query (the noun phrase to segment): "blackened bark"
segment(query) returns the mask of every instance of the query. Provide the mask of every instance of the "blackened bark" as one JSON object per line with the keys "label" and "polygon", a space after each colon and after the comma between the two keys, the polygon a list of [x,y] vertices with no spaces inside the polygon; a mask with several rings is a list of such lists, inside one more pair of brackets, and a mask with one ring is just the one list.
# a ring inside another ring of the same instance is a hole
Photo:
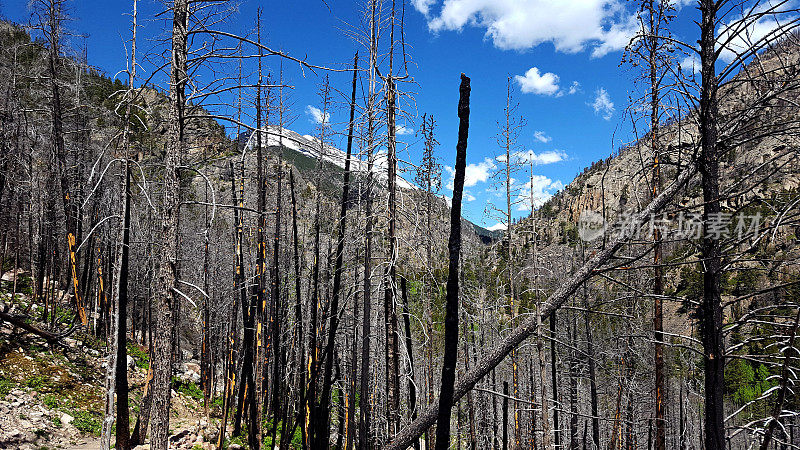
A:
{"label": "blackened bark", "polygon": [[[283,166],[282,159],[279,155],[276,169],[277,173],[276,205],[275,210],[276,216],[273,243],[271,286],[271,315],[270,319],[272,327],[270,340],[272,347],[273,366],[272,395],[272,406],[273,424],[271,432],[272,442],[275,443],[277,438],[277,429],[282,407],[281,396],[281,377],[283,369],[282,359],[284,359],[283,348],[281,344],[281,323],[283,319],[281,314],[282,308],[280,297],[280,291],[281,285],[280,280],[279,265],[282,205],[282,181]],[[260,385],[262,380],[256,380]]]}
{"label": "blackened bark", "polygon": [[458,107],[459,125],[451,215],[451,228],[448,246],[449,250],[449,269],[447,285],[445,324],[444,351],[441,385],[437,423],[436,450],[448,450],[450,443],[450,419],[454,398],[454,392],[455,372],[458,352],[459,266],[461,247],[461,210],[466,164],[466,154],[469,128],[470,100],[470,79],[462,73],[461,76],[460,95]]}
{"label": "blackened bark", "polygon": [[349,204],[351,159],[354,133],[354,126],[358,73],[358,53],[356,52],[353,64],[353,72],[350,108],[350,116],[345,165],[343,179],[343,188],[340,209],[332,295],[330,307],[330,322],[326,346],[323,358],[325,362],[322,391],[319,405],[317,409],[318,417],[317,421],[320,433],[316,438],[316,448],[324,448],[328,446],[330,430],[330,417],[329,410],[331,390],[333,382],[332,372],[334,347],[339,324],[339,303],[342,280],[346,226],[346,217]]}
{"label": "blackened bark", "polygon": [[590,396],[592,419],[592,441],[595,448],[600,448],[599,402],[598,399],[596,368],[593,334],[592,333],[590,319],[590,312],[588,307],[584,315],[586,337],[590,388]]}
{"label": "blackened bark", "polygon": [[[417,398],[415,374],[414,370],[413,343],[411,332],[409,307],[407,287],[407,281],[405,277],[401,277],[401,294],[403,302],[403,311],[405,338],[405,345],[408,356],[409,366],[409,370],[408,375],[409,379],[408,386],[409,408],[411,412],[411,417],[412,421],[416,419],[417,415]],[[419,439],[414,442],[414,449],[419,450],[420,446]]]}
{"label": "blackened bark", "polygon": [[171,340],[174,329],[173,315],[177,300],[175,291],[179,233],[178,224],[178,209],[180,201],[180,185],[178,175],[180,156],[183,149],[183,113],[185,102],[185,87],[187,79],[187,48],[188,0],[175,0],[173,6],[172,59],[170,78],[169,108],[167,142],[164,166],[164,192],[162,222],[160,231],[164,239],[159,258],[160,266],[157,282],[156,315],[151,364],[153,365],[151,447],[155,450],[167,450],[168,444],[170,409],[170,382],[173,358]]}
{"label": "blackened bark", "polygon": [[396,232],[396,178],[397,164],[395,131],[396,97],[394,80],[390,75],[387,83],[388,141],[387,165],[388,197],[389,259],[384,279],[384,312],[386,347],[386,380],[387,418],[389,425],[389,436],[393,436],[399,431],[400,417],[399,407],[400,403],[399,376],[399,352],[397,315],[395,306],[396,288],[396,262],[398,250]]}
{"label": "blackened bark", "polygon": [[724,407],[724,378],[725,350],[722,330],[721,285],[722,266],[720,240],[709,233],[709,224],[722,212],[719,197],[719,157],[717,145],[718,131],[718,104],[717,95],[718,83],[715,73],[715,64],[717,59],[716,42],[716,15],[720,2],[713,0],[700,0],[701,20],[700,56],[701,62],[701,86],[699,126],[701,150],[699,170],[702,176],[704,236],[701,243],[701,253],[703,261],[703,298],[701,308],[701,331],[704,354],[705,386],[705,449],[710,450],[721,450],[725,448]]}
{"label": "blackened bark", "polygon": [[[256,316],[254,322],[258,323],[256,331],[254,355],[255,374],[253,386],[255,391],[253,392],[254,400],[252,411],[256,412],[256,417],[251,417],[251,424],[248,435],[248,441],[251,448],[258,450],[263,439],[263,431],[260,417],[263,413],[264,397],[264,341],[264,321],[266,317],[266,289],[265,285],[266,257],[266,217],[265,213],[266,203],[266,179],[264,171],[264,161],[262,137],[262,95],[263,73],[262,67],[263,49],[261,45],[261,8],[257,10],[256,26],[258,49],[258,68],[256,92],[256,168],[258,227],[257,237],[256,266],[254,277],[252,301],[255,307],[253,311]],[[277,203],[280,204],[280,196]],[[273,284],[276,279],[272,278]]]}
{"label": "blackened bark", "polygon": [[308,438],[305,417],[306,417],[305,404],[305,388],[306,380],[305,363],[304,334],[302,304],[301,275],[300,261],[299,236],[297,214],[297,205],[294,172],[290,168],[289,177],[291,196],[292,214],[293,244],[294,250],[293,255],[295,282],[295,294],[296,298],[294,311],[295,315],[295,337],[297,374],[296,387],[298,391],[298,415],[297,420],[300,424],[302,440],[302,447],[307,449],[308,443]]}
{"label": "blackened bark", "polygon": [[553,311],[549,318],[549,325],[551,342],[550,347],[551,378],[553,394],[552,398],[553,402],[553,421],[554,443],[556,448],[560,448],[561,444],[561,436],[559,426],[559,413],[560,405],[559,401],[557,363],[556,340],[555,340],[557,325],[557,311]]}

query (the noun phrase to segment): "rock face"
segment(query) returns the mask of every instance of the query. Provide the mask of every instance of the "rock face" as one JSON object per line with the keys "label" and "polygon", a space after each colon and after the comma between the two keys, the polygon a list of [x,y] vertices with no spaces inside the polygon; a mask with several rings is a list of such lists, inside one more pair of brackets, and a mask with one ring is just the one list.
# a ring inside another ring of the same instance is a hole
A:
{"label": "rock face", "polygon": [[201,370],[199,364],[192,362],[187,362],[181,365],[181,374],[179,377],[181,381],[188,383],[188,382],[199,383],[201,378],[200,374]]}
{"label": "rock face", "polygon": [[60,411],[48,408],[38,403],[36,391],[25,392],[16,388],[0,400],[0,448],[18,449],[22,450],[33,449],[40,449],[44,445],[55,448],[73,446],[83,441],[81,433],[72,425],[73,417]]}

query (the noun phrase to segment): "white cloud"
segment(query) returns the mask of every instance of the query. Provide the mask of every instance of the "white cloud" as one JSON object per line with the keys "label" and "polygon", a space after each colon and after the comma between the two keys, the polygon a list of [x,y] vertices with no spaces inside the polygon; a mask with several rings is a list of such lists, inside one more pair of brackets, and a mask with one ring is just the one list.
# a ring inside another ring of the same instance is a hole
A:
{"label": "white cloud", "polygon": [[526,152],[519,152],[513,155],[515,159],[517,159],[520,163],[525,164],[533,163],[533,165],[546,165],[560,162],[568,159],[567,154],[559,150],[549,151],[538,153],[529,150]]}
{"label": "white cloud", "polygon": [[548,143],[552,141],[552,138],[549,136],[543,131],[535,131],[534,134],[534,139],[542,143]]}
{"label": "white cloud", "polygon": [[[492,171],[497,167],[491,158],[487,158],[481,162],[476,164],[474,163],[467,164],[465,171],[465,178],[464,187],[472,187],[481,182],[486,182],[490,177]],[[445,170],[451,175],[448,183],[447,188],[451,190],[454,188],[454,179],[455,171],[453,167],[445,166]]]}
{"label": "white cloud", "polygon": [[533,175],[532,180],[527,182],[521,189],[518,197],[517,211],[531,211],[531,192],[533,192],[533,203],[536,208],[542,206],[545,202],[551,198],[554,193],[564,187],[563,183],[559,180],[554,181],[547,177],[542,175]]}
{"label": "white cloud", "polygon": [[485,228],[490,231],[495,231],[506,230],[507,228],[506,224],[502,223],[498,223],[496,224]]}
{"label": "white cloud", "polygon": [[568,95],[572,95],[581,92],[580,83],[576,81],[573,81],[573,82],[569,89],[568,90]]}
{"label": "white cloud", "polygon": [[680,66],[683,72],[687,74],[699,73],[701,68],[700,60],[698,55],[693,53],[687,56],[680,62]]}
{"label": "white cloud", "polygon": [[413,6],[420,12],[427,17],[430,12],[430,8],[435,2],[435,0],[412,0]]}
{"label": "white cloud", "polygon": [[[774,14],[766,14],[755,21],[751,18],[738,18],[722,25],[718,31],[718,42],[721,47],[719,57],[722,61],[730,62],[737,58],[737,55],[741,54],[754,46],[763,47],[763,40],[768,42],[776,40],[795,27],[799,16],[786,14],[787,5],[773,9]],[[766,9],[774,7],[773,2],[765,2],[760,9]],[[743,57],[747,58],[751,55],[745,53]],[[766,11],[756,11],[757,13]]]}
{"label": "white cloud", "polygon": [[401,136],[414,134],[414,130],[405,126],[406,125],[396,125],[396,135]]}
{"label": "white cloud", "polygon": [[329,123],[330,119],[330,113],[324,113],[320,109],[315,107],[311,105],[307,105],[305,113],[309,116],[311,121],[316,124]]}
{"label": "white cloud", "polygon": [[517,75],[514,77],[521,89],[522,93],[531,93],[539,95],[546,95],[550,96],[555,95],[559,92],[559,76],[549,72],[542,74],[537,67],[531,67],[523,76]]}
{"label": "white cloud", "polygon": [[614,104],[611,100],[609,95],[605,88],[598,88],[595,93],[595,100],[589,105],[594,109],[595,113],[601,115],[606,120],[610,120],[615,110]]}
{"label": "white cloud", "polygon": [[468,202],[471,202],[476,200],[476,197],[472,195],[469,191],[464,191],[463,194],[464,200]]}
{"label": "white cloud", "polygon": [[441,3],[437,0],[413,0],[414,7],[428,17],[428,26],[431,31],[462,30],[466,25],[486,29],[485,37],[493,42],[496,47],[503,49],[523,50],[535,47],[543,43],[552,43],[557,51],[572,53],[592,48],[592,56],[598,57],[623,48],[636,29],[633,11],[626,9],[625,0],[444,0],[438,14],[432,14],[432,5]]}
{"label": "white cloud", "polygon": [[591,54],[592,58],[599,58],[607,54],[623,48],[627,45],[638,30],[638,24],[634,15],[629,15],[627,19],[616,23],[613,23],[605,33],[604,38],[600,44],[594,47]]}

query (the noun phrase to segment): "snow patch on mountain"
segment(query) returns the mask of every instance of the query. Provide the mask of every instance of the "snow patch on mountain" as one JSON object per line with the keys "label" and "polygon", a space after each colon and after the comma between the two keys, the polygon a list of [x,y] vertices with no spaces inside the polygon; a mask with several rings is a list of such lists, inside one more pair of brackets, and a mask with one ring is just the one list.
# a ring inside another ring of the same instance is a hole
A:
{"label": "snow patch on mountain", "polygon": [[[281,146],[291,149],[311,158],[318,159],[331,163],[341,168],[345,168],[346,152],[326,143],[323,145],[318,138],[310,135],[302,135],[292,130],[275,126],[268,126],[261,130],[262,138],[262,145],[266,147],[273,146]],[[388,159],[385,151],[378,151],[373,156],[373,163],[372,172],[379,180],[386,181],[388,177],[387,171],[388,167]],[[351,171],[356,172],[366,173],[368,169],[368,162],[361,159],[354,153],[351,157]],[[398,175],[397,184],[400,188],[409,189],[418,189],[417,187]],[[250,136],[246,144],[246,149],[251,150],[255,148],[256,140],[256,135],[254,131]]]}

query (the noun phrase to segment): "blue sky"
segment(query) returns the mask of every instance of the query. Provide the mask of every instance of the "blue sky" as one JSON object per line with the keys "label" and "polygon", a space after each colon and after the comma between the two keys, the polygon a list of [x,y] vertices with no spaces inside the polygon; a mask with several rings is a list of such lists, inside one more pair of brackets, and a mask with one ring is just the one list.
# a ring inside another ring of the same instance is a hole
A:
{"label": "blue sky", "polygon": [[[534,153],[535,192],[543,199],[571,181],[582,168],[606,156],[632,137],[622,114],[629,102],[635,71],[621,64],[622,48],[632,32],[632,2],[619,0],[412,0],[406,7],[406,35],[412,63],[410,70],[416,84],[406,87],[413,92],[414,103],[405,103],[408,117],[399,121],[411,130],[417,130],[422,113],[433,114],[438,122],[439,157],[444,166],[454,165],[458,119],[456,113],[460,72],[472,78],[471,126],[467,161],[469,165],[464,210],[465,217],[484,226],[496,225],[499,218],[485,215],[487,202],[502,202],[490,177],[501,150],[495,140],[504,105],[507,76],[513,77],[520,112],[528,122],[518,142],[520,149]],[[256,7],[263,6],[264,41],[270,46],[319,65],[345,67],[358,46],[341,31],[360,18],[358,2],[310,0],[260,2],[243,0],[226,27],[241,33],[253,30]],[[72,20],[68,28],[85,35],[89,62],[111,76],[125,67],[124,43],[129,37],[130,0],[74,0],[68,3]],[[306,113],[308,105],[319,107],[317,92],[321,77],[285,62],[295,122],[289,127],[303,134],[311,134],[316,126]],[[169,27],[163,19],[153,18],[164,6],[153,0],[140,0],[141,37],[151,40],[140,48],[160,48],[152,39],[163,35]],[[0,14],[19,23],[28,22],[27,0],[0,0]],[[697,13],[694,7],[683,7],[675,24],[677,34],[691,37],[696,30],[691,21]],[[421,147],[413,133],[399,137],[410,145],[400,155],[403,160],[418,161]],[[336,89],[347,91],[350,74],[333,72],[330,79]],[[332,111],[333,124],[346,122],[345,107]],[[522,190],[530,177],[527,169],[517,174]],[[449,196],[448,184],[450,172],[444,171],[443,194]],[[529,213],[523,205],[514,209],[518,218]],[[83,38],[71,38],[71,47],[76,48]],[[272,70],[277,70],[277,59],[267,61]]]}

